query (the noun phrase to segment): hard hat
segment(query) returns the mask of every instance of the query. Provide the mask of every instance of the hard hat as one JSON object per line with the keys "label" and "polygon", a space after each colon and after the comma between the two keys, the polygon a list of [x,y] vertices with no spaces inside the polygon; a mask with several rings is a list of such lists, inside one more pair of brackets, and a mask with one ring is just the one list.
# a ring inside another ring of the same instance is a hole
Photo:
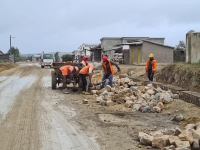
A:
{"label": "hard hat", "polygon": [[108,57],[104,56],[103,55],[102,61],[104,62],[108,61]]}
{"label": "hard hat", "polygon": [[85,61],[89,58],[87,56],[83,56],[82,60]]}
{"label": "hard hat", "polygon": [[154,55],[152,53],[148,56],[150,57],[154,57]]}
{"label": "hard hat", "polygon": [[76,66],[74,67],[76,72],[80,71],[78,70],[80,69]]}
{"label": "hard hat", "polygon": [[93,63],[94,68],[98,68],[98,63],[96,62]]}

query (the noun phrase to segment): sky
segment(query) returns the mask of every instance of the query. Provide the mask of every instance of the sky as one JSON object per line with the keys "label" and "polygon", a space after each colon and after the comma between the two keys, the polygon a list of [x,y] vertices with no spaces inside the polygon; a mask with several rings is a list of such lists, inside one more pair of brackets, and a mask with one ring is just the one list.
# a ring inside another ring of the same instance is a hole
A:
{"label": "sky", "polygon": [[100,39],[103,37],[161,37],[165,38],[165,45],[173,46],[178,45],[179,41],[181,40],[185,41],[186,33],[191,30],[198,32],[200,32],[200,0],[30,0],[0,0],[0,50],[5,53],[9,50],[10,44],[10,35],[16,38],[11,38],[12,46],[17,47],[22,54],[49,52],[71,52],[78,49],[79,46],[84,43],[91,44],[100,44]]}

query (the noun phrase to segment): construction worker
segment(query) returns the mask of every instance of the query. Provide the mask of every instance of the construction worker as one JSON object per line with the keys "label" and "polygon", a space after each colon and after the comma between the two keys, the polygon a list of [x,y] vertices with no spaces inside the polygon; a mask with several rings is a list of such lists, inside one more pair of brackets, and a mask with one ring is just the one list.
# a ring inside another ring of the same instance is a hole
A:
{"label": "construction worker", "polygon": [[88,57],[87,56],[83,56],[81,64],[84,66],[87,66],[89,64],[87,63]]}
{"label": "construction worker", "polygon": [[115,65],[117,68],[119,73],[120,71],[120,69],[118,65],[114,62],[108,59],[108,57],[104,56],[102,59],[102,64],[104,72],[104,74],[102,78],[102,87],[100,88],[104,88],[105,87],[106,79],[109,79],[109,84],[112,88],[113,86],[113,81],[112,83],[113,79],[114,69],[112,65]]}
{"label": "construction worker", "polygon": [[146,61],[146,65],[145,70],[146,70],[149,81],[153,81],[153,77],[155,72],[156,72],[156,60],[154,60],[154,56],[152,53],[149,55],[149,59]]}
{"label": "construction worker", "polygon": [[60,67],[58,71],[58,75],[61,77],[63,85],[63,92],[64,94],[68,94],[69,92],[67,91],[67,87],[66,83],[68,77],[69,78],[71,83],[73,83],[75,87],[75,84],[73,80],[73,76],[77,74],[79,70],[80,69],[76,66],[66,65],[61,67]]}
{"label": "construction worker", "polygon": [[79,77],[81,78],[82,82],[82,93],[86,95],[90,94],[88,91],[89,84],[89,80],[87,79],[88,75],[91,79],[93,71],[93,70],[97,68],[98,67],[98,63],[96,62],[95,61],[92,65],[88,65],[82,68],[79,73]]}

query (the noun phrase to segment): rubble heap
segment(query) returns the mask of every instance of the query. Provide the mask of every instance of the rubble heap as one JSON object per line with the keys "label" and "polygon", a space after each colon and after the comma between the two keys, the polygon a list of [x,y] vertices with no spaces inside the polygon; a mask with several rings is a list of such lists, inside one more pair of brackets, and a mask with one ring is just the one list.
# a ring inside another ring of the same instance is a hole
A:
{"label": "rubble heap", "polygon": [[159,130],[160,131],[148,132],[150,133],[140,132],[138,133],[138,137],[140,144],[148,146],[149,148],[153,147],[154,148],[158,148],[162,150],[183,150],[190,149],[199,150],[200,148],[199,142],[200,140],[200,122],[196,124],[188,124],[183,131],[179,128],[161,131]]}
{"label": "rubble heap", "polygon": [[101,105],[105,105],[110,106],[117,104],[123,104],[126,108],[131,108],[135,111],[140,111],[144,113],[151,112],[153,112],[160,113],[164,107],[164,104],[168,104],[172,102],[176,99],[180,99],[178,94],[173,94],[170,90],[166,91],[162,90],[160,87],[154,88],[151,83],[146,86],[142,86],[142,82],[134,82],[130,79],[127,77],[120,79],[119,78],[114,80],[114,87],[111,88],[108,84],[105,88],[104,88],[100,90],[92,90],[92,92],[95,96],[96,101]]}

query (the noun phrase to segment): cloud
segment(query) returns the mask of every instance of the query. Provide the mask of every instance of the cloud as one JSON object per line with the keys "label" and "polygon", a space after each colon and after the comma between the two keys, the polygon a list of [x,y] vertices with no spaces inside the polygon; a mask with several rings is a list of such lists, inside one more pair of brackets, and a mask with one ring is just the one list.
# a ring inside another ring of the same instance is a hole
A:
{"label": "cloud", "polygon": [[200,1],[192,0],[188,1],[176,0],[177,1],[169,0],[154,0],[150,1],[144,0],[108,0],[95,1],[93,0],[43,0],[33,0],[35,1],[20,0],[16,1],[12,0],[0,0],[0,18],[1,22],[0,27],[0,49],[6,52],[9,48],[9,38],[10,34],[17,38],[12,39],[13,46],[16,46],[20,49],[21,53],[39,53],[43,51],[71,51],[78,48],[83,43],[91,43],[96,44],[100,43],[100,38],[105,37],[136,36],[165,37],[165,43],[172,46],[176,45],[179,40],[184,40],[187,32],[192,29],[198,31],[200,25],[200,21],[199,17],[200,11],[198,8],[200,5]]}

